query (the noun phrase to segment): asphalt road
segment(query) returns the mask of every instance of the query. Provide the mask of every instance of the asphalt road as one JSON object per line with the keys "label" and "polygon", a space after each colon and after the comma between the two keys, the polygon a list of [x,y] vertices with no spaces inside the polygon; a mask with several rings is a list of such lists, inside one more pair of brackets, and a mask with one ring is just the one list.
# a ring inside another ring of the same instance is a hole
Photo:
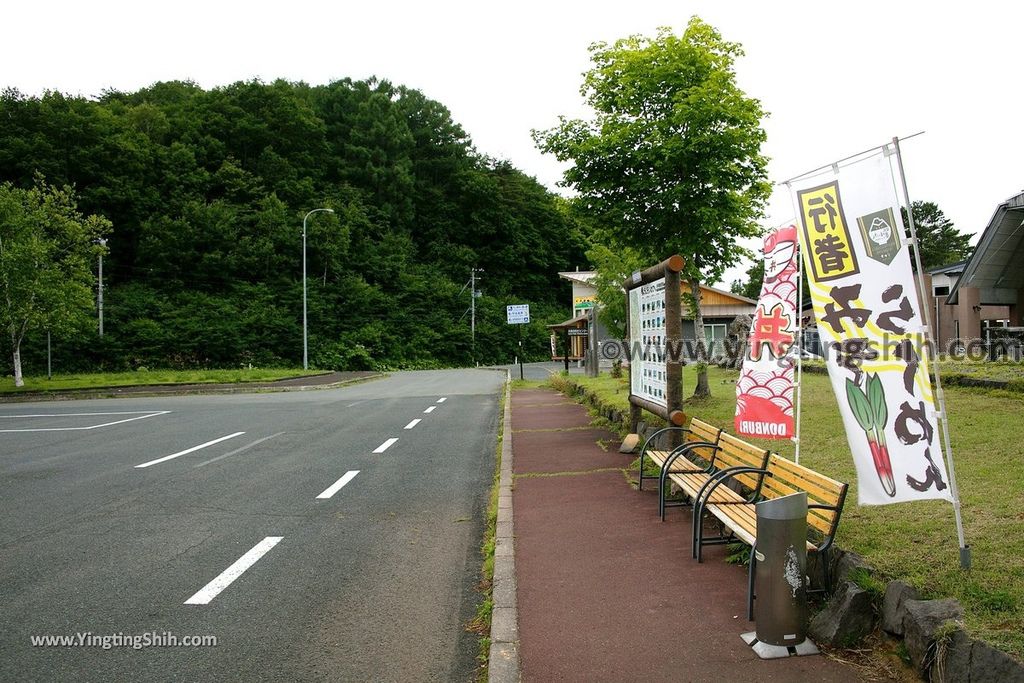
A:
{"label": "asphalt road", "polygon": [[[0,681],[370,680],[383,681],[472,680],[477,638],[463,629],[474,613],[484,511],[493,472],[501,373],[487,370],[412,372],[340,389],[298,393],[173,397],[41,403],[0,407]],[[216,636],[216,647],[102,647],[102,637]],[[32,636],[85,636],[91,647],[33,647]]]}

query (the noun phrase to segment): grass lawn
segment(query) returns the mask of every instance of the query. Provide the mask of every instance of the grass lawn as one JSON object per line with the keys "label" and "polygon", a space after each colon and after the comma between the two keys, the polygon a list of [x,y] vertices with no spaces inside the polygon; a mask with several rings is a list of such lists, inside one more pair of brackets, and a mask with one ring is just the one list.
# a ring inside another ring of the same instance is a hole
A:
{"label": "grass lawn", "polygon": [[[939,365],[945,387],[948,378],[950,384],[955,383],[955,377],[965,377],[974,379],[1013,382],[1019,385],[1024,382],[1024,362],[1004,361],[985,361],[964,359],[944,358]],[[811,361],[807,364],[824,369],[825,365],[823,361]]]}
{"label": "grass lawn", "polygon": [[143,385],[263,382],[319,373],[300,369],[233,369],[229,370],[151,370],[110,373],[54,374],[51,380],[43,376],[27,376],[23,387],[15,388],[13,376],[0,378],[0,393],[11,393],[29,391],[52,391],[69,389],[100,388]]}
{"label": "grass lawn", "polygon": [[[949,502],[927,501],[880,506],[858,507],[855,472],[835,398],[826,375],[804,374],[801,463],[851,485],[836,542],[842,547],[864,555],[876,569],[888,577],[905,579],[929,598],[956,597],[965,608],[967,631],[1024,660],[1024,487],[1024,424],[1020,420],[1024,405],[1024,395],[1001,391],[951,387],[945,389],[956,472],[960,489],[966,538],[972,549],[973,568],[967,573],[960,569],[953,510]],[[701,402],[684,401],[685,412],[733,432],[737,372],[713,368],[708,369],[713,397]],[[605,401],[628,409],[626,380],[603,375],[595,380],[576,376],[571,379],[594,389]],[[792,459],[794,445],[787,441],[751,440]],[[694,385],[694,369],[687,366],[684,370],[684,397],[688,397]]]}

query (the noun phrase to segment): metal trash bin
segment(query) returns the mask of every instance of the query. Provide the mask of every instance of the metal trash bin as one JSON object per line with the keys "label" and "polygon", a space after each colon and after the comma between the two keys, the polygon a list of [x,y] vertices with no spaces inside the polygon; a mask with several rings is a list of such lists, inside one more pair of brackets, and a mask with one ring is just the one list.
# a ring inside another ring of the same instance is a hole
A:
{"label": "metal trash bin", "polygon": [[742,636],[761,658],[776,658],[799,654],[816,654],[819,650],[807,639],[808,613],[806,590],[807,542],[807,493],[802,492],[758,503],[755,507],[757,518],[757,546],[752,550],[751,567],[755,600],[754,609],[756,631]]}

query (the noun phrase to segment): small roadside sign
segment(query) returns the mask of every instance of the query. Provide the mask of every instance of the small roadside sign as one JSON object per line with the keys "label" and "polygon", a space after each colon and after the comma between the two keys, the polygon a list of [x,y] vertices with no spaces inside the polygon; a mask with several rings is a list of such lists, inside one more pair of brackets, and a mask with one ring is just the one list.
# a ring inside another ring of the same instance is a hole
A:
{"label": "small roadside sign", "polygon": [[516,305],[507,305],[507,324],[526,324],[530,323],[530,319],[529,304],[518,304]]}
{"label": "small roadside sign", "polygon": [[586,337],[589,333],[587,329],[581,328],[569,328],[568,331],[568,336],[573,337],[577,336],[582,337]]}

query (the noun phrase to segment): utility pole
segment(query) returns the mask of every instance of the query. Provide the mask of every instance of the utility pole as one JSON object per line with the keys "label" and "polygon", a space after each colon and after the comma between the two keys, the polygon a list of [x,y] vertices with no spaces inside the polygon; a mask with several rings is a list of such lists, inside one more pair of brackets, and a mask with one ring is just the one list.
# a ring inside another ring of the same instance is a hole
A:
{"label": "utility pole", "polygon": [[482,294],[477,289],[478,274],[485,271],[481,268],[472,267],[469,281],[465,283],[460,291],[456,296],[457,299],[469,287],[471,299],[471,304],[469,308],[465,310],[459,320],[460,323],[468,312],[471,317],[471,351],[473,364],[476,365],[475,341],[475,320],[476,322],[475,300]]}
{"label": "utility pole", "polygon": [[470,290],[471,292],[471,327],[472,361],[474,365],[476,364],[475,341],[475,301],[477,297],[476,282],[476,269],[474,266],[471,270]]}
{"label": "utility pole", "polygon": [[471,345],[472,363],[476,366],[475,337],[475,325],[476,319],[475,304],[476,300],[481,294],[477,289],[478,273],[484,272],[483,268],[472,267],[470,280],[467,284],[470,290],[471,300],[471,305],[469,310],[471,317]]}
{"label": "utility pole", "polygon": [[105,238],[99,238],[98,242],[101,247],[98,264],[98,295],[97,299],[98,317],[98,331],[99,337],[104,337],[103,306],[103,251],[106,247],[107,241]]}

